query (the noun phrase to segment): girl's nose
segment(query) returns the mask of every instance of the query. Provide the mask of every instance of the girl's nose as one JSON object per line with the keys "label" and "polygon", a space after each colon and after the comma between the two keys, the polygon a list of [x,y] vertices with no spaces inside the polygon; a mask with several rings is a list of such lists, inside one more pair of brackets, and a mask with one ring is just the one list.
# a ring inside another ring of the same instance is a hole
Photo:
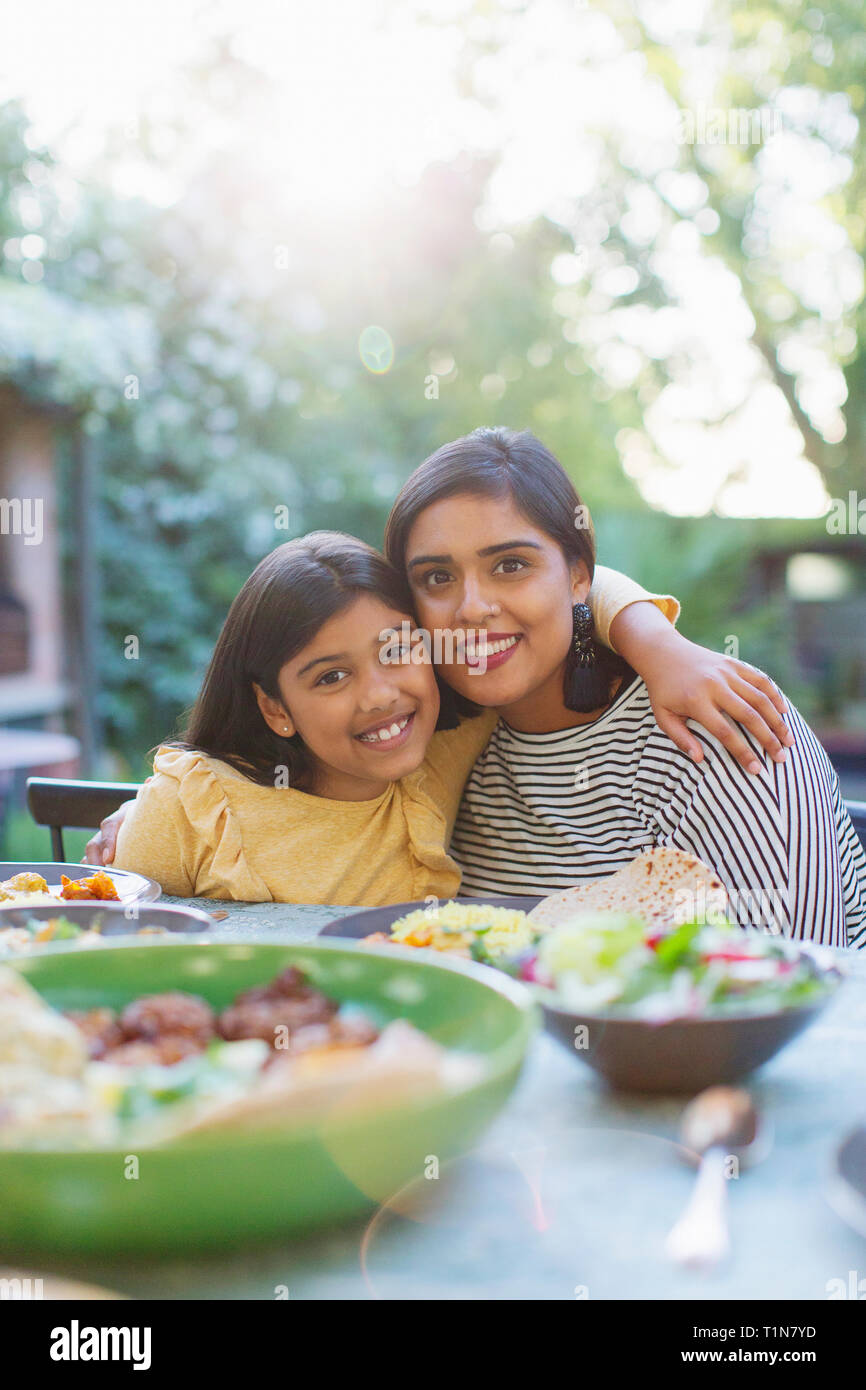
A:
{"label": "girl's nose", "polygon": [[388,664],[382,664],[377,661],[368,671],[360,686],[358,701],[359,708],[365,712],[390,709],[399,700],[399,682],[398,677],[399,667],[392,667]]}

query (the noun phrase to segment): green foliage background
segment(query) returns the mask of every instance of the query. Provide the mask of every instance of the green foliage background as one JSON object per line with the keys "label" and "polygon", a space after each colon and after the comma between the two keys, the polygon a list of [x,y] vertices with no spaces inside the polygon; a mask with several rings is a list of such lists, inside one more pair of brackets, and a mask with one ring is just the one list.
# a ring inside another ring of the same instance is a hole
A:
{"label": "green foliage background", "polygon": [[[266,190],[245,181],[241,146],[199,171],[181,199],[167,210],[90,185],[69,190],[49,151],[34,147],[22,106],[0,107],[0,246],[22,237],[18,195],[38,202],[44,277],[28,284],[14,250],[0,261],[0,377],[28,400],[62,409],[58,440],[68,503],[75,465],[69,431],[82,429],[99,467],[100,712],[108,745],[137,776],[147,749],[173,728],[194,694],[227,607],[256,561],[290,535],[321,527],[346,530],[379,545],[390,500],[410,470],[436,446],[484,422],[533,428],[561,456],[595,515],[602,559],[682,598],[686,633],[719,648],[733,630],[743,657],[769,669],[811,716],[828,703],[794,666],[791,614],[783,600],[767,607],[748,589],[749,558],[763,548],[827,536],[822,524],[679,519],[649,509],[622,468],[615,440],[620,429],[639,427],[643,408],[670,378],[676,364],[648,359],[634,387],[616,392],[583,360],[554,306],[549,264],[556,253],[575,250],[576,228],[591,209],[576,205],[571,226],[540,218],[497,237],[475,217],[497,161],[462,156],[449,166],[431,166],[415,187],[398,189],[354,224],[288,225],[275,213]],[[730,49],[717,103],[756,108],[788,84],[841,95],[859,122],[850,178],[831,209],[862,257],[866,240],[862,114],[866,97],[866,32],[861,4],[762,0],[762,5],[717,4]],[[722,255],[740,278],[769,369],[789,399],[808,451],[835,496],[863,483],[864,393],[863,302],[852,318],[857,346],[841,356],[849,387],[846,440],[830,446],[813,429],[775,352],[780,332],[813,312],[791,295],[787,324],[767,312],[779,270],[755,240],[755,149],[733,149],[706,165],[697,147],[682,146],[680,168],[700,173],[719,219],[706,251]],[[208,107],[213,74],[240,130],[264,79],[218,45],[190,79],[175,138]],[[623,301],[659,308],[667,301],[646,254],[620,233],[628,189],[641,177],[611,145],[607,182],[593,195],[610,224],[609,240],[638,271],[637,289]],[[681,106],[687,76],[628,4],[600,0],[651,73]],[[374,376],[358,357],[359,334],[370,324],[385,326],[396,348],[392,370]],[[160,160],[165,126],[144,117],[135,136],[144,159]],[[745,57],[763,46],[767,62],[752,82]],[[831,41],[833,61],[815,60],[817,38]],[[140,660],[125,659],[124,638],[139,637]],[[466,83],[472,84],[473,39],[466,37]],[[281,507],[289,508],[289,531],[274,524]],[[430,373],[438,376],[438,398],[430,399]],[[834,139],[816,126],[809,138]]]}

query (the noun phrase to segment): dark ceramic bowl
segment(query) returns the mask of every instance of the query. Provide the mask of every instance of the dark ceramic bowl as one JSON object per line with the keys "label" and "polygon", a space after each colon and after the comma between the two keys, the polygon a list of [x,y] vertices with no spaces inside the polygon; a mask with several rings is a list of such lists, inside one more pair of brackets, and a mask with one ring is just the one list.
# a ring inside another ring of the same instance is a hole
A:
{"label": "dark ceramic bowl", "polygon": [[842,977],[835,969],[815,966],[829,986],[825,996],[805,1006],[763,1014],[677,1019],[657,1024],[639,1019],[579,1014],[546,999],[540,986],[534,993],[544,1009],[546,1028],[575,1056],[587,1064],[614,1088],[633,1092],[694,1093],[713,1085],[735,1083],[767,1062],[790,1041],[806,1029],[824,1008]]}

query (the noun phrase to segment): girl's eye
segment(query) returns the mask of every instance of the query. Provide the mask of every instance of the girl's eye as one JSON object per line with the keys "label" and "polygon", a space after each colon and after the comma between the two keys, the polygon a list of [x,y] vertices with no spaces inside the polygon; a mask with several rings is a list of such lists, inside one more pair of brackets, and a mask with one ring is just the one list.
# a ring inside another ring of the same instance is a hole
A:
{"label": "girl's eye", "polygon": [[494,574],[502,566],[508,566],[512,568],[502,569],[502,573],[515,573],[527,567],[528,562],[520,557],[513,556],[503,557],[498,563],[494,570]]}
{"label": "girl's eye", "polygon": [[333,686],[339,683],[339,678],[349,673],[345,671],[336,669],[326,672],[315,681],[315,686]]}
{"label": "girl's eye", "polygon": [[404,664],[408,663],[411,657],[411,647],[407,642],[396,648],[389,647],[381,652],[379,658],[380,664],[387,666],[393,664]]}

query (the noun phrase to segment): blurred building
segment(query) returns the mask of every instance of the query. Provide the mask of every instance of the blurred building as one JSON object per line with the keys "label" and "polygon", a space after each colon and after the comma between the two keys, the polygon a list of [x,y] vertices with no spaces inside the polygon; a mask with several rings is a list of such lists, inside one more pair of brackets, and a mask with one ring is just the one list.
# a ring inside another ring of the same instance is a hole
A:
{"label": "blurred building", "polygon": [[[61,439],[68,448],[74,437],[74,422],[63,412],[30,402],[16,388],[0,387],[0,828],[10,801],[20,802],[23,783],[29,775],[75,776],[90,762],[94,750],[93,723],[87,704],[92,698],[93,675],[82,667],[81,631],[93,618],[80,602],[81,587],[66,584],[59,465]],[[75,542],[68,574],[80,576],[89,556],[77,554]]]}

